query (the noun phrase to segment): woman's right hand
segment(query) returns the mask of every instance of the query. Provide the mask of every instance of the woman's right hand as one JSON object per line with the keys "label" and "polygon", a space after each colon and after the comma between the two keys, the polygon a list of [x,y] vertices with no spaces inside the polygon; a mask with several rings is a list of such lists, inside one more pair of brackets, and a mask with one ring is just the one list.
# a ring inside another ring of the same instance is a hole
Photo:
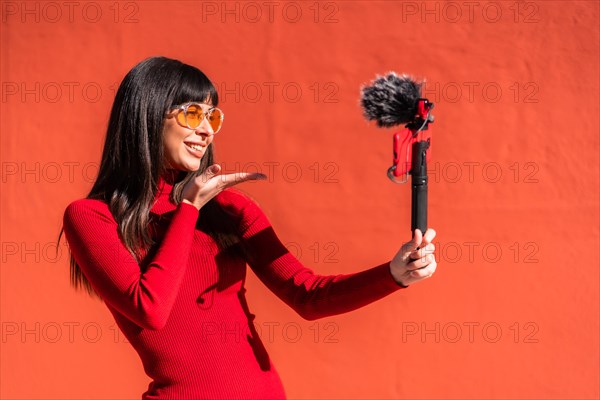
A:
{"label": "woman's right hand", "polygon": [[236,184],[250,180],[263,180],[268,177],[261,173],[251,173],[243,172],[221,175],[217,175],[221,169],[220,164],[214,164],[209,167],[200,175],[188,182],[184,188],[182,193],[183,199],[182,201],[195,206],[198,210],[223,190]]}

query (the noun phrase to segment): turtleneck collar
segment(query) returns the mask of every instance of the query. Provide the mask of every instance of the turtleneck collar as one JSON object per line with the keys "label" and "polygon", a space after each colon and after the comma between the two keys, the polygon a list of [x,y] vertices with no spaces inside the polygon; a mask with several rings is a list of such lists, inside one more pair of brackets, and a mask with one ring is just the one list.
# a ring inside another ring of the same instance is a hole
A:
{"label": "turtleneck collar", "polygon": [[159,177],[158,188],[158,195],[165,194],[169,194],[171,191],[175,183],[179,181],[179,176],[183,172],[175,169],[168,169]]}
{"label": "turtleneck collar", "polygon": [[156,214],[161,215],[174,210],[176,206],[170,201],[170,195],[173,189],[173,186],[183,178],[185,173],[181,171],[173,169],[168,169],[159,177],[158,184],[158,190],[156,194],[154,204],[151,211]]}
{"label": "turtleneck collar", "polygon": [[173,185],[177,181],[179,176],[183,171],[182,171],[175,169],[167,169],[160,178],[166,183]]}

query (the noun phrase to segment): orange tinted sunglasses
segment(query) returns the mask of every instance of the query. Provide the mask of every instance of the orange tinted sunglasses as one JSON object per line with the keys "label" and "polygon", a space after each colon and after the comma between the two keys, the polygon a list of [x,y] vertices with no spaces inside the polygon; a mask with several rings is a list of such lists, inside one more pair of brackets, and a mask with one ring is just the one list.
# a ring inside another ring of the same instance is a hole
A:
{"label": "orange tinted sunglasses", "polygon": [[178,111],[176,117],[177,122],[182,126],[191,129],[195,129],[199,127],[204,119],[206,118],[213,131],[214,135],[221,129],[224,118],[224,114],[219,108],[213,107],[205,111],[202,108],[202,103],[193,102],[189,102],[179,105],[175,105],[170,109],[175,109]]}

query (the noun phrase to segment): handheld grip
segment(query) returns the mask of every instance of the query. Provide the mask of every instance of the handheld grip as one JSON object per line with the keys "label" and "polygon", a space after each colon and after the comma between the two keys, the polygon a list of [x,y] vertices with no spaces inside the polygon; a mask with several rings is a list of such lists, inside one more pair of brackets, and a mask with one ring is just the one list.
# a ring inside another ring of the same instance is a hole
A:
{"label": "handheld grip", "polygon": [[427,209],[428,205],[427,200],[428,184],[426,152],[430,144],[429,140],[412,143],[412,166],[411,170],[412,182],[411,233],[417,228],[424,234],[427,229]]}

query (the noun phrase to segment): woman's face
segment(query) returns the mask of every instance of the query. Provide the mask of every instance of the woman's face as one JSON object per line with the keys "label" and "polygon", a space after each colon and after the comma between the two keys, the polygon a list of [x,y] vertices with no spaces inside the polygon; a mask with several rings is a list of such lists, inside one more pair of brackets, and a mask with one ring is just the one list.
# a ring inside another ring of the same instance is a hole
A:
{"label": "woman's face", "polygon": [[[179,110],[169,112],[165,120],[163,130],[164,154],[167,168],[183,171],[197,171],[200,166],[201,159],[205,153],[208,145],[213,141],[214,136],[213,130],[205,117],[202,122],[197,128],[193,129],[180,125],[177,120],[176,116]],[[202,102],[202,108],[206,112],[213,106]]]}

